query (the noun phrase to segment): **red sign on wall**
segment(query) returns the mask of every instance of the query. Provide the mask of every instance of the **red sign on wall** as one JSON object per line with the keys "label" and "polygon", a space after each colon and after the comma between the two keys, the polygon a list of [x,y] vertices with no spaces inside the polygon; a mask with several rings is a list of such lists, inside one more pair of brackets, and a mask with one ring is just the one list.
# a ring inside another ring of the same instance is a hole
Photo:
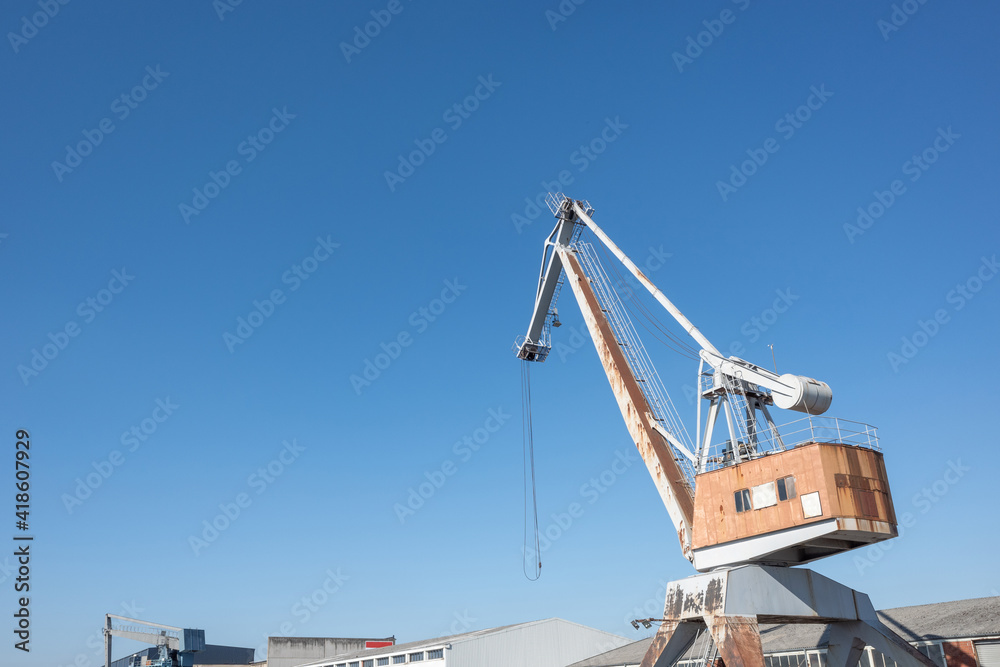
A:
{"label": "red sign on wall", "polygon": [[366,649],[376,648],[380,648],[394,645],[394,642],[390,641],[382,641],[366,640],[365,645]]}

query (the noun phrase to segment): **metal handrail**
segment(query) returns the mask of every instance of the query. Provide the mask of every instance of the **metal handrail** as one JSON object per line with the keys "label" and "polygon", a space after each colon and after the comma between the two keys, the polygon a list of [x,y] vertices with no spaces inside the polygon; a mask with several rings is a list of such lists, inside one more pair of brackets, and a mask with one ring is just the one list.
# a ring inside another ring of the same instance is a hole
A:
{"label": "metal handrail", "polygon": [[[787,447],[790,448],[812,442],[835,442],[852,445],[860,446],[877,451],[881,451],[878,440],[877,428],[869,424],[836,417],[826,417],[809,416],[783,424],[778,427]],[[794,430],[789,431],[788,427],[798,427]]]}

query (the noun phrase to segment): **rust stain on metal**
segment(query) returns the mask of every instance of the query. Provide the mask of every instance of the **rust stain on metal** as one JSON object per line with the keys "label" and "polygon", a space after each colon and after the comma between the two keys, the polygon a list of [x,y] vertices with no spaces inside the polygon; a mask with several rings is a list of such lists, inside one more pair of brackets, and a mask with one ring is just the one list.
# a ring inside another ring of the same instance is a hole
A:
{"label": "rust stain on metal", "polygon": [[[699,474],[696,486],[696,504],[699,521],[692,526],[693,548],[698,549],[834,518],[859,521],[858,526],[869,526],[861,521],[877,519],[891,525],[890,531],[880,530],[870,531],[859,528],[845,529],[862,535],[843,536],[851,543],[868,543],[882,541],[895,529],[896,521],[881,452],[839,443],[816,443],[801,446],[770,456]],[[798,495],[819,492],[823,515],[807,518],[799,503],[779,503],[748,513],[735,512],[734,490],[749,488],[788,475],[794,476]],[[857,490],[875,493],[874,497],[857,495]]]}
{"label": "rust stain on metal", "polygon": [[700,614],[704,606],[705,593],[699,591],[695,593],[690,593],[685,596],[683,610],[685,614]]}
{"label": "rust stain on metal", "polygon": [[724,606],[724,583],[722,578],[712,578],[708,584],[704,596],[704,609],[706,613],[713,614],[722,611]]}
{"label": "rust stain on metal", "polygon": [[640,667],[654,667],[665,649],[673,633],[677,626],[677,622],[664,622],[659,628],[650,645],[641,663]]}
{"label": "rust stain on metal", "polygon": [[720,655],[726,667],[764,667],[764,660],[758,625],[756,618],[751,616],[714,616],[706,615],[705,621],[714,639]]}
{"label": "rust stain on metal", "polygon": [[683,605],[683,595],[680,587],[675,586],[668,590],[665,602],[664,617],[672,621],[678,620],[682,617]]}
{"label": "rust stain on metal", "polygon": [[684,475],[662,436],[654,430],[645,415],[649,410],[644,396],[635,379],[606,319],[602,313],[600,305],[576,257],[570,252],[559,250],[571,287],[581,303],[586,303],[587,307],[582,309],[590,333],[627,427],[673,521],[683,553],[689,560],[693,559],[690,532],[693,524],[694,506],[693,492],[686,484]]}

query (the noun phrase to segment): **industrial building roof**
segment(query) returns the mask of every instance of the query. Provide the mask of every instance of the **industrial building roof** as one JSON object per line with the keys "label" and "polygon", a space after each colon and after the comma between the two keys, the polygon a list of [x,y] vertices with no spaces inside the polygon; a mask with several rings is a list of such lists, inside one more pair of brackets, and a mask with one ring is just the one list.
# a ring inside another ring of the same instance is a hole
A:
{"label": "industrial building roof", "polygon": [[[330,657],[301,666],[303,667],[320,666],[343,662],[364,657],[369,658],[377,653],[401,653],[442,646],[446,644],[456,644],[488,635],[500,634],[536,625],[554,623],[563,623],[591,630],[585,626],[558,618],[545,619],[467,632],[458,634],[398,644],[378,649],[367,649]],[[624,642],[625,640],[610,633],[604,633]]]}
{"label": "industrial building roof", "polygon": [[912,641],[951,638],[973,638],[1000,635],[1000,596],[996,596],[890,609],[878,612],[883,622],[907,640]]}
{"label": "industrial building roof", "polygon": [[[1000,596],[888,609],[877,612],[882,622],[909,641],[929,641],[933,640],[1000,636]],[[825,647],[827,626],[823,624],[760,624],[760,631],[763,651],[768,654]],[[647,638],[573,664],[569,667],[615,667],[640,664],[652,640]],[[685,657],[695,657],[690,648]]]}

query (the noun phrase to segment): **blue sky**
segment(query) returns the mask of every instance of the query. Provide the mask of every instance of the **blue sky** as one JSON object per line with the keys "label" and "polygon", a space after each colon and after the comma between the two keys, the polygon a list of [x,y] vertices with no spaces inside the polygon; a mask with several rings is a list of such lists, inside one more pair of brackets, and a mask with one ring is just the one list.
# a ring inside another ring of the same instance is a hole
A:
{"label": "blue sky", "polygon": [[[650,276],[719,348],[742,343],[748,360],[766,365],[773,343],[779,368],[823,379],[835,389],[831,414],[879,425],[897,511],[914,518],[890,549],[831,557],[813,569],[870,594],[878,608],[996,594],[995,449],[997,274],[997,7],[971,4],[913,3],[828,2],[776,7],[750,0],[706,4],[584,2],[564,17],[557,3],[242,3],[222,12],[218,3],[58,5],[19,0],[4,7],[2,169],[3,430],[12,481],[15,431],[31,432],[32,653],[17,652],[8,633],[0,662],[17,665],[99,664],[93,641],[107,611],[206,630],[208,642],[257,647],[268,634],[424,637],[555,616],[639,639],[625,619],[659,613],[664,582],[691,574],[650,479],[636,464],[596,495],[584,486],[633,450],[592,347],[568,345],[582,318],[566,292],[561,304],[563,353],[532,369],[539,512],[543,530],[575,502],[584,510],[545,550],[541,581],[528,583],[521,572],[522,490],[519,370],[509,346],[528,324],[543,241],[553,222],[526,204],[562,177],[566,194],[591,201],[598,222],[638,264],[669,255]],[[684,397],[697,366],[654,348],[658,369],[690,429],[695,405]],[[394,510],[416,488],[443,480],[412,516]],[[0,559],[3,613],[16,607],[9,562]],[[6,482],[5,541],[15,534],[11,483]],[[382,18],[376,35],[347,49],[367,22]],[[788,290],[795,298],[775,319],[766,312]],[[361,384],[367,361],[385,366]]]}

